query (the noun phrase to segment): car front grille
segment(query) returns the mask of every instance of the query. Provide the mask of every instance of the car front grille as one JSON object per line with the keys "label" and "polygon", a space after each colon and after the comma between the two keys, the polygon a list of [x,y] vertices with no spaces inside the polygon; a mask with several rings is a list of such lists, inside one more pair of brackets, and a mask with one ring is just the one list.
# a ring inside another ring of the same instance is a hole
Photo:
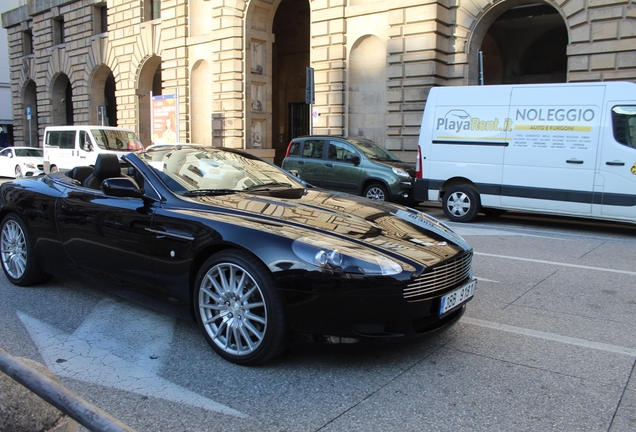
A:
{"label": "car front grille", "polygon": [[454,287],[471,276],[471,269],[473,253],[470,252],[434,267],[429,268],[413,282],[404,289],[403,296],[408,302],[413,302],[425,300]]}
{"label": "car front grille", "polygon": [[39,170],[43,170],[44,167],[43,164],[38,164],[37,167]]}

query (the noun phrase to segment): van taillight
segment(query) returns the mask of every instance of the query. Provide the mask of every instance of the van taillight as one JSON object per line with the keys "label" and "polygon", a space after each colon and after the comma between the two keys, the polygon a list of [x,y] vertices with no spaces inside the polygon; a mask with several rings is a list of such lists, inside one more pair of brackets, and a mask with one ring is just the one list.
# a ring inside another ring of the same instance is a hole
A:
{"label": "van taillight", "polygon": [[293,139],[292,142],[291,140],[286,151],[286,153],[285,157],[289,157],[290,155],[290,150],[293,143]]}
{"label": "van taillight", "polygon": [[421,155],[421,151],[419,145],[418,146],[417,158],[416,163],[416,178],[422,178],[422,170]]}

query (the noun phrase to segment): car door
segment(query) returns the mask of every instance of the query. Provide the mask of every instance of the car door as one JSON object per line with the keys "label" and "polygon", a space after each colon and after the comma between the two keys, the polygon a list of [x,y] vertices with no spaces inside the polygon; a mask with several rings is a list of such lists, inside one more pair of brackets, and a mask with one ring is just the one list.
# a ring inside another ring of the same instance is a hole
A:
{"label": "car door", "polygon": [[78,133],[75,151],[78,166],[94,165],[96,160],[97,155],[96,151],[96,146],[92,139],[91,134],[87,131],[81,129]]}
{"label": "car door", "polygon": [[607,127],[604,127],[598,169],[601,178],[597,183],[602,184],[601,215],[636,221],[636,105],[630,101],[620,102],[616,101],[607,103],[605,111]]}
{"label": "car door", "polygon": [[12,149],[6,148],[0,152],[0,176],[6,177],[14,175],[11,173],[10,166],[12,166]]}
{"label": "car door", "polygon": [[[362,171],[359,167],[359,163],[362,159],[362,157],[351,144],[336,140],[330,140],[328,144],[327,157],[325,165],[323,186],[326,188],[351,193],[357,194],[361,193],[361,183]],[[357,164],[346,157],[357,156],[358,163]]]}
{"label": "car door", "polygon": [[297,165],[297,169],[301,179],[315,186],[323,186],[325,170],[325,163],[324,156],[326,143],[324,139],[308,139],[303,142],[303,146],[301,152],[301,156],[298,160]]}
{"label": "car door", "polygon": [[101,191],[77,186],[68,188],[56,201],[56,210],[58,230],[66,251],[75,264],[84,270],[102,274],[121,284],[130,285],[134,290],[153,284],[151,252],[155,246],[156,238],[149,230],[158,205],[155,201],[136,198],[124,198],[108,196]]}
{"label": "car door", "polygon": [[508,208],[586,216],[591,216],[599,135],[600,131],[601,103],[604,91],[603,86],[587,86],[583,84],[579,87],[551,86],[513,87],[508,117],[511,121],[510,145],[505,147],[501,194],[501,205]]}

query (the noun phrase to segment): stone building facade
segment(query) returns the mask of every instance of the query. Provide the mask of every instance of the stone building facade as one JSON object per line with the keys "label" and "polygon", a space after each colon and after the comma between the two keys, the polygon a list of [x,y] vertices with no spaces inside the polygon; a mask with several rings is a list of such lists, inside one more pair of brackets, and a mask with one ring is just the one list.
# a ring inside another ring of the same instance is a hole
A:
{"label": "stone building facade", "polygon": [[[104,121],[137,131],[145,145],[150,145],[150,95],[177,94],[179,99],[179,140],[245,149],[280,163],[290,138],[304,133],[363,136],[374,140],[407,160],[414,158],[421,117],[431,86],[509,83],[621,80],[636,81],[636,3],[632,0],[471,0],[95,0],[28,0],[26,5],[3,13],[2,26],[8,30],[15,145],[27,144],[29,133],[40,138],[46,125],[100,123]],[[315,100],[311,108],[305,103],[307,66],[314,70]],[[26,106],[32,111],[32,121],[26,122]]]}

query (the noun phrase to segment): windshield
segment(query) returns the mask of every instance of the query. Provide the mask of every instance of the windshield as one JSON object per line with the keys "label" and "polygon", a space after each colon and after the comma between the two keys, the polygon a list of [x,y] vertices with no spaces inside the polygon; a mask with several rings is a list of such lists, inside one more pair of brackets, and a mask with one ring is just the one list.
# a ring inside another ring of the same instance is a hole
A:
{"label": "windshield", "polygon": [[96,143],[101,149],[115,151],[135,151],[142,150],[143,146],[136,134],[130,131],[101,129],[91,129],[94,138]]}
{"label": "windshield", "polygon": [[33,148],[34,149],[14,149],[14,152],[17,157],[42,157],[43,153],[41,149],[37,149]]}
{"label": "windshield", "polygon": [[355,144],[357,148],[361,151],[370,159],[374,160],[395,161],[400,161],[398,158],[387,150],[383,148],[371,141],[362,139],[349,139],[349,141]]}
{"label": "windshield", "polygon": [[208,147],[176,146],[169,149],[163,148],[147,149],[141,155],[168,187],[175,193],[184,195],[223,194],[245,191],[250,192],[278,189],[304,188],[304,186],[285,171],[274,165],[255,157],[228,149]]}

